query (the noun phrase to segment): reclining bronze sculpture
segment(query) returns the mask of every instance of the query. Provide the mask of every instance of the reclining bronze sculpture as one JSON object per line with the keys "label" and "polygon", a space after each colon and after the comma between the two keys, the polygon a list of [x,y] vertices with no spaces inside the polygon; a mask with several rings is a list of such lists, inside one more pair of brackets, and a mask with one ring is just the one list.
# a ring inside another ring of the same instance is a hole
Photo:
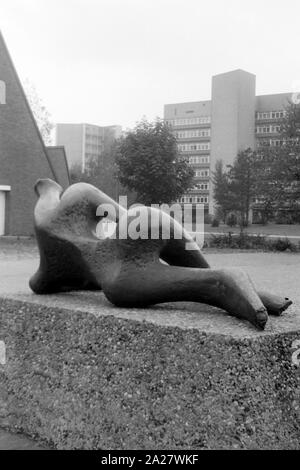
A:
{"label": "reclining bronze sculpture", "polygon": [[[30,280],[30,287],[36,294],[45,294],[78,290],[103,290],[105,295],[114,305],[122,307],[144,307],[164,302],[189,301],[204,303],[226,310],[231,315],[247,320],[260,329],[264,329],[269,315],[279,315],[293,303],[289,299],[263,292],[257,292],[249,277],[243,271],[236,269],[211,269],[191,236],[173,219],[165,213],[159,213],[159,237],[152,239],[146,236],[135,240],[109,237],[105,239],[96,238],[96,228],[100,219],[109,215],[97,216],[97,208],[102,204],[108,204],[113,207],[117,215],[117,225],[122,223],[125,216],[130,219],[131,210],[127,211],[95,187],[85,183],[78,183],[69,187],[64,193],[61,187],[52,180],[39,180],[35,187],[38,198],[35,210],[35,230],[40,253],[40,266],[37,272]],[[168,221],[171,226],[170,239],[166,240],[161,235],[164,221]],[[144,215],[150,217],[157,209],[143,207]],[[194,245],[192,250],[185,250],[187,242]],[[179,230],[182,235],[178,240],[175,235]]]}

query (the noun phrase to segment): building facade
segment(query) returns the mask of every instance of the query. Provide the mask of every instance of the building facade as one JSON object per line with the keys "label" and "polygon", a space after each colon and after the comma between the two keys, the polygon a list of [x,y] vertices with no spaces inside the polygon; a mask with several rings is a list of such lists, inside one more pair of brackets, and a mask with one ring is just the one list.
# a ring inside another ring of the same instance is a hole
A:
{"label": "building facade", "polygon": [[58,123],[56,126],[56,145],[65,146],[69,167],[71,168],[78,167],[83,172],[89,168],[89,164],[93,161],[99,161],[105,148],[107,141],[120,137],[122,133],[122,127],[117,125],[107,126],[102,127],[100,126],[89,124],[78,124]]}
{"label": "building facade", "polygon": [[280,144],[280,124],[285,112],[286,107],[292,97],[292,93],[286,93],[271,95],[256,96],[256,77],[252,74],[239,69],[231,72],[217,75],[212,78],[212,92],[210,101],[170,104],[164,106],[164,119],[171,125],[178,142],[178,148],[195,170],[194,187],[182,197],[180,202],[196,204],[203,203],[207,212],[214,214],[213,184],[212,177],[217,160],[223,160],[224,166],[232,164],[238,153],[248,148],[256,149],[264,145],[276,146]]}
{"label": "building facade", "polygon": [[175,104],[165,105],[164,118],[172,127],[175,136],[178,142],[178,147],[181,153],[193,168],[195,173],[194,182],[194,187],[180,199],[180,203],[192,203],[194,204],[201,203],[207,206],[209,202],[210,180],[210,157],[211,135],[211,101],[198,102]]}
{"label": "building facade", "polygon": [[5,43],[0,32],[0,236],[7,235],[34,235],[33,216],[36,199],[34,188],[36,181],[41,178],[50,178],[58,182],[65,189],[69,184],[69,175],[65,152],[62,147],[45,147],[41,136]]}

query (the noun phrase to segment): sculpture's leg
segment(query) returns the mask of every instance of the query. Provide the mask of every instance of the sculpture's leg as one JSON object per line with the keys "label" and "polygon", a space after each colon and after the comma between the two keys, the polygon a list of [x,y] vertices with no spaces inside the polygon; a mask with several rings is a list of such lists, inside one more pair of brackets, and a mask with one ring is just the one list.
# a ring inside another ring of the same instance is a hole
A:
{"label": "sculpture's leg", "polygon": [[[176,266],[199,268],[204,269],[210,267],[197,245],[195,243],[194,249],[190,251],[185,249],[185,245],[188,239],[178,240],[171,239],[166,245],[162,251],[161,255],[161,259],[168,263],[169,265]],[[292,304],[291,300],[285,297],[275,295],[262,291],[257,291],[258,295],[270,315],[279,316]]]}
{"label": "sculpture's leg", "polygon": [[[185,267],[204,268],[208,268],[210,267],[208,263],[201,252],[197,244],[190,238],[184,236],[183,239],[172,239],[167,242],[160,254],[160,258],[164,261],[170,265],[177,266]],[[193,245],[193,250],[186,250],[186,244],[189,243]]]}
{"label": "sculpture's leg", "polygon": [[103,284],[103,290],[108,299],[117,306],[128,307],[143,307],[159,303],[178,301],[192,301],[209,304],[223,309],[232,315],[249,321],[258,328],[263,329],[267,321],[267,312],[246,274],[239,270],[232,270],[222,269],[218,270],[206,269],[184,268],[164,265],[158,262],[154,262],[143,267],[135,264],[129,264],[123,267],[117,276],[108,275]]}
{"label": "sculpture's leg", "polygon": [[279,316],[293,303],[289,298],[285,298],[281,296],[274,295],[268,292],[260,291],[258,291],[258,294],[263,303],[267,310],[269,315]]}

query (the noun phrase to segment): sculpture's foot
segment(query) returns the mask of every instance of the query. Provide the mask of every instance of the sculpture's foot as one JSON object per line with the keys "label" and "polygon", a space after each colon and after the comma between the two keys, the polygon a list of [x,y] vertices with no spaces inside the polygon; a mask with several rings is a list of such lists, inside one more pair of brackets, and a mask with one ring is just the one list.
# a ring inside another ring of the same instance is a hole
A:
{"label": "sculpture's foot", "polygon": [[280,316],[284,311],[288,309],[288,308],[293,302],[288,298],[283,297],[274,295],[267,292],[258,292],[258,294],[262,302],[266,308],[268,312],[269,315],[278,316]]}
{"label": "sculpture's foot", "polygon": [[223,270],[218,270],[221,281],[221,295],[219,299],[219,306],[232,315],[247,320],[260,330],[264,330],[268,320],[268,315],[267,310],[260,298],[247,274],[238,269],[221,269]]}
{"label": "sculpture's foot", "polygon": [[255,320],[250,322],[259,329],[262,330],[264,330],[267,323],[268,319],[267,313],[265,308],[262,308],[256,312]]}

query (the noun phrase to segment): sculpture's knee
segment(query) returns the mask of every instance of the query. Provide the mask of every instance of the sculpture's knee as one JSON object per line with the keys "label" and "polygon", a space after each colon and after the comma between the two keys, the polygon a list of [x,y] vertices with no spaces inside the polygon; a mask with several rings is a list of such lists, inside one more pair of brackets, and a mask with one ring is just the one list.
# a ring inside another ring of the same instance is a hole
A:
{"label": "sculpture's knee", "polygon": [[103,291],[108,300],[115,305],[121,307],[139,307],[148,305],[146,298],[146,287],[144,283],[149,281],[144,279],[134,267],[128,266],[128,269],[124,269],[117,275],[113,275],[107,276],[102,284]]}

